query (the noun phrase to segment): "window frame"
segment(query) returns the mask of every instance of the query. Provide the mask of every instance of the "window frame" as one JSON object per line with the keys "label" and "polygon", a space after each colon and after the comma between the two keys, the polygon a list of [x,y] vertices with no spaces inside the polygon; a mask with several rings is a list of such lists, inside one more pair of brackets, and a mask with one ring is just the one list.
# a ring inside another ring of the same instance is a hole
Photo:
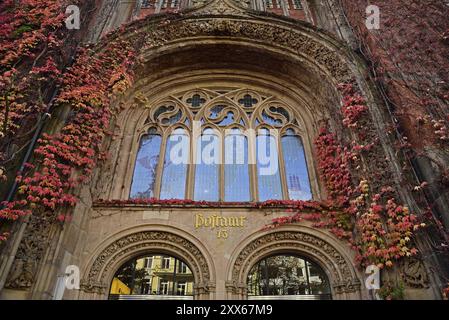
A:
{"label": "window frame", "polygon": [[[167,141],[171,132],[182,127],[189,137],[190,141],[189,163],[186,170],[185,193],[184,199],[194,199],[195,178],[196,166],[193,161],[196,154],[195,149],[197,145],[197,140],[192,135],[192,121],[198,119],[207,106],[220,104],[223,101],[219,99],[210,99],[197,108],[195,113],[188,109],[187,98],[179,99],[174,100],[173,97],[168,98],[164,98],[161,102],[152,104],[150,113],[155,111],[164,103],[171,98],[178,104],[180,108],[185,114],[181,120],[187,120],[189,124],[178,122],[168,126],[162,126],[156,121],[146,125],[138,136],[137,145],[150,128],[157,128],[157,133],[162,135],[161,149],[157,171],[154,194],[156,199],[160,199],[161,193],[163,169],[162,165],[165,159],[167,148]],[[280,130],[276,138],[282,193],[282,200],[290,200],[286,175],[285,160],[282,148],[282,138],[287,130],[293,129],[303,145],[306,168],[311,195],[310,201],[316,200],[318,191],[317,184],[313,185],[316,176],[313,170],[314,166],[310,167],[310,156],[312,155],[311,148],[307,146],[308,141],[305,128],[302,125],[302,119],[297,113],[297,111],[288,104],[275,98],[271,98],[271,103],[280,103],[284,106],[286,106],[293,116],[292,120],[297,120],[298,124],[295,126],[291,124],[283,126]],[[251,153],[255,151],[255,142],[247,134],[245,130],[250,129],[257,130],[262,127],[274,129],[280,129],[265,123],[261,123],[257,126],[252,122],[256,117],[253,115],[249,116],[243,112],[246,117],[244,125],[237,123],[230,124],[222,128],[209,123],[205,123],[201,125],[202,130],[207,127],[213,127],[223,133],[229,129],[240,129],[246,137],[248,148],[247,160],[248,164],[249,186],[250,199],[241,203],[259,202],[259,194],[257,178],[257,163],[251,163]],[[226,203],[225,194],[224,175],[225,167],[224,160],[225,136],[223,135],[220,158],[222,160],[219,166],[219,180],[218,184],[219,192],[219,197],[218,201]],[[260,96],[256,96],[259,100],[258,104],[253,110],[258,112],[262,109],[261,106],[266,104],[266,101],[260,102]],[[203,91],[200,89],[189,90],[189,96],[195,95],[197,91]],[[251,89],[238,89],[241,91],[245,90],[252,93],[260,94],[257,90]],[[232,106],[244,110],[245,108],[234,103]],[[133,177],[131,177],[129,188],[131,191]],[[126,197],[131,198],[130,191]],[[229,100],[223,102],[230,104]],[[137,155],[139,150],[137,149],[135,153]],[[135,166],[135,158],[132,165]],[[205,95],[200,95],[201,99]],[[241,97],[245,96],[241,93]]]}
{"label": "window frame", "polygon": [[[261,275],[259,281],[264,283],[264,290],[265,288],[269,289],[270,285],[270,279],[268,272],[268,267],[273,265],[268,265],[267,263],[270,258],[281,257],[291,257],[303,260],[304,264],[305,276],[303,273],[302,277],[304,277],[306,281],[308,293],[296,295],[294,296],[315,296],[330,297],[332,300],[333,292],[329,275],[325,268],[323,268],[320,264],[306,256],[296,253],[285,252],[283,253],[274,253],[263,257],[253,264],[249,270],[246,278],[246,282],[248,287],[247,293],[249,297],[280,296],[287,296],[290,294],[278,294],[274,295],[269,293],[255,294],[250,294],[249,281],[250,276],[253,269],[257,266],[257,275]],[[314,266],[320,273],[326,277],[326,291],[329,292],[318,294],[313,292],[311,284],[312,284],[310,270]],[[262,272],[261,264],[265,264],[265,272]]]}

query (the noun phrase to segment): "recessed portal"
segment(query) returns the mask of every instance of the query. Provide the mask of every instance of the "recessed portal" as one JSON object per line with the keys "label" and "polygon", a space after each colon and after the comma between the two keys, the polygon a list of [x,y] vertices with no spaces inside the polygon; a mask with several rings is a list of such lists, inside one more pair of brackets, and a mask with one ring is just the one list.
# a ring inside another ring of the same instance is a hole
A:
{"label": "recessed portal", "polygon": [[248,299],[278,299],[307,300],[326,300],[331,299],[331,292],[328,278],[323,269],[313,262],[301,257],[287,254],[283,255],[270,256],[261,260],[253,266],[248,275]]}
{"label": "recessed portal", "polygon": [[154,254],[135,258],[127,262],[118,270],[113,279],[110,291],[109,299],[114,300],[148,300],[177,299],[188,300],[193,299],[193,291],[194,277],[189,267],[183,261],[171,256],[160,254]]}

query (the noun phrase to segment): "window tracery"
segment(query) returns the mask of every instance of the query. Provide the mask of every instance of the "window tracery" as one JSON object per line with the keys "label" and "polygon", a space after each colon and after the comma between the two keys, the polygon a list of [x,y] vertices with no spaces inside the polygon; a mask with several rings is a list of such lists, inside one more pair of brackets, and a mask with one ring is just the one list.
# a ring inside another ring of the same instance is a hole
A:
{"label": "window tracery", "polygon": [[191,199],[198,201],[214,201],[237,202],[264,201],[273,199],[310,200],[312,196],[302,136],[304,132],[291,107],[275,97],[254,90],[226,88],[201,88],[178,93],[165,98],[150,108],[145,125],[145,131],[140,138],[130,194],[130,198]]}

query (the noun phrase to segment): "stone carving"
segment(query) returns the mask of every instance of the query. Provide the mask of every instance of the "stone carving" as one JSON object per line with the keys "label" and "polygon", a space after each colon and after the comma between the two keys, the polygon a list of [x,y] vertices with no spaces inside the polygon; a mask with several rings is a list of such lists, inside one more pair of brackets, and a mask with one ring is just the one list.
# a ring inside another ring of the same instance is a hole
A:
{"label": "stone carving", "polygon": [[143,231],[120,238],[105,248],[97,257],[90,268],[87,277],[83,282],[82,288],[84,292],[99,293],[104,294],[108,286],[106,276],[111,267],[117,267],[116,263],[121,257],[147,249],[156,248],[160,250],[161,248],[165,250],[181,256],[189,263],[189,266],[195,276],[196,285],[204,290],[211,288],[209,267],[204,256],[198,248],[191,242],[179,236],[172,233],[161,231]]}
{"label": "stone carving", "polygon": [[209,1],[207,0],[191,0],[191,7],[195,7],[193,8],[199,7],[204,5]]}
{"label": "stone carving", "polygon": [[27,289],[31,287],[34,281],[38,266],[48,246],[50,231],[54,221],[49,217],[37,213],[31,216],[30,217],[29,223],[22,240],[17,251],[15,259],[5,285],[6,288],[21,289]]}
{"label": "stone carving", "polygon": [[107,287],[103,284],[99,282],[88,282],[83,280],[80,284],[80,289],[85,292],[92,293],[101,294],[105,294],[106,292]]}
{"label": "stone carving", "polygon": [[7,283],[6,288],[27,288],[31,287],[34,277],[33,272],[36,266],[36,264],[30,261],[25,260],[21,259],[17,259],[14,264]]}
{"label": "stone carving", "polygon": [[318,69],[322,72],[330,74],[337,82],[344,82],[348,81],[353,77],[352,73],[343,57],[332,48],[324,44],[322,40],[318,41],[312,35],[293,27],[290,25],[268,23],[260,19],[256,19],[226,18],[218,16],[206,18],[208,20],[192,17],[175,21],[147,32],[147,36],[145,40],[145,47],[150,48],[158,47],[173,41],[184,38],[188,38],[204,36],[223,36],[241,38],[260,41],[271,46],[280,46],[285,50],[299,56],[307,56],[309,60],[313,61],[318,65]]}
{"label": "stone carving", "polygon": [[[245,12],[245,10],[238,7],[234,4],[227,1],[229,0],[213,0],[208,3],[196,10],[195,10],[194,14],[196,15],[203,14],[213,14],[217,15],[234,14],[238,14],[243,15]],[[199,3],[198,6],[204,5],[205,1],[200,5]],[[202,1],[198,1],[196,2],[200,2]]]}
{"label": "stone carving", "polygon": [[359,291],[361,283],[351,270],[351,267],[339,252],[331,245],[318,237],[301,232],[286,231],[271,233],[254,240],[243,249],[238,256],[234,264],[232,272],[232,280],[227,283],[228,290],[236,291],[237,287],[246,282],[245,276],[247,271],[257,262],[260,257],[272,252],[278,251],[284,248],[293,249],[298,251],[305,252],[309,255],[324,263],[324,267],[331,273],[332,277],[334,291],[337,293],[349,293]]}
{"label": "stone carving", "polygon": [[413,258],[403,259],[401,263],[401,277],[405,284],[413,288],[429,288],[429,281],[428,274],[422,261],[418,258],[412,257]]}
{"label": "stone carving", "polygon": [[[294,24],[280,20],[276,22],[272,19],[249,17],[245,10],[229,3],[228,1],[214,1],[195,12],[190,13],[185,17],[154,28],[154,20],[150,18],[138,24],[141,29],[132,31],[145,33],[146,37],[144,47],[155,48],[179,39],[206,36],[219,36],[233,37],[251,41],[256,40],[265,45],[274,46],[297,56],[307,56],[307,60],[315,62],[318,70],[333,77],[336,83],[346,81],[352,78],[352,74],[345,57],[335,51],[331,44],[326,44],[325,38],[316,37],[307,29],[302,29],[300,23]],[[16,258],[6,283],[6,287],[13,288],[29,288],[33,282],[39,264],[48,246],[49,236],[53,222],[43,214],[42,217],[33,214],[17,253]],[[91,286],[99,270],[104,267],[104,262],[108,253],[113,254],[122,248],[116,243],[107,253],[96,261],[89,277]],[[202,275],[208,269],[203,257],[201,268],[203,268]],[[150,240],[150,235],[141,236],[141,240]],[[214,14],[215,16],[204,16],[207,14]],[[133,239],[127,239],[129,244]]]}

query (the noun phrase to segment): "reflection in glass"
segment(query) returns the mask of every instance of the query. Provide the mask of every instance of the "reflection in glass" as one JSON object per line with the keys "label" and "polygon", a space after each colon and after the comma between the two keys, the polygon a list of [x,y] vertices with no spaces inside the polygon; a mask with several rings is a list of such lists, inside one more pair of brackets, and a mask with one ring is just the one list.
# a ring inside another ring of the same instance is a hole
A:
{"label": "reflection in glass", "polygon": [[274,118],[274,117],[266,113],[265,110],[262,113],[262,118],[264,123],[274,126],[282,126],[282,120]]}
{"label": "reflection in glass", "polygon": [[289,197],[290,200],[310,200],[312,197],[306,163],[304,149],[301,138],[294,133],[293,130],[288,130],[286,135],[282,137],[281,141],[284,160],[286,177]]}
{"label": "reflection in glass", "polygon": [[223,120],[219,123],[217,124],[220,126],[226,126],[233,123],[234,121],[234,113],[232,112],[228,112],[225,118],[223,118]]}
{"label": "reflection in glass", "polygon": [[210,114],[209,118],[213,119],[217,119],[219,116],[221,112],[226,106],[222,105],[215,105],[217,106],[213,106],[210,110]]}
{"label": "reflection in glass", "polygon": [[330,290],[329,281],[324,271],[316,264],[303,258],[291,255],[278,255],[266,258],[254,265],[248,275],[248,296],[266,296],[301,295],[319,295],[321,299],[330,299]]}
{"label": "reflection in glass", "polygon": [[154,190],[158,163],[161,143],[162,139],[160,135],[156,134],[155,130],[142,137],[139,148],[134,170],[134,174],[131,188],[130,197],[134,199],[139,198],[150,198],[154,197]]}
{"label": "reflection in glass", "polygon": [[275,200],[279,200],[283,198],[282,193],[281,181],[280,179],[278,159],[278,153],[276,140],[274,136],[268,134],[268,130],[259,130],[260,134],[256,137],[256,148],[257,152],[256,156],[257,160],[257,175],[258,181],[259,201]]}
{"label": "reflection in glass", "polygon": [[162,119],[162,123],[166,125],[173,124],[177,123],[182,117],[182,112],[180,109],[175,115],[167,117]]}
{"label": "reflection in glass", "polygon": [[194,200],[199,201],[219,201],[219,174],[220,152],[220,145],[219,136],[215,134],[212,129],[206,129],[198,139],[196,159],[195,174],[194,196]]}
{"label": "reflection in glass", "polygon": [[176,129],[167,140],[167,145],[165,155],[164,165],[162,169],[162,179],[160,195],[160,199],[185,199],[185,194],[187,170],[190,149],[189,142],[189,137],[187,133],[184,129]]}
{"label": "reflection in glass", "polygon": [[117,299],[122,295],[168,295],[189,296],[193,295],[193,286],[194,280],[193,275],[190,269],[185,263],[178,259],[173,257],[159,254],[155,254],[130,260],[121,267],[115,274],[111,285],[110,294],[110,299]]}
{"label": "reflection in glass", "polygon": [[249,173],[248,166],[248,145],[247,138],[237,129],[233,129],[225,138],[225,165],[224,169],[225,201],[231,202],[250,201]]}
{"label": "reflection in glass", "polygon": [[154,115],[154,119],[158,119],[160,115],[165,114],[163,113],[168,113],[174,110],[176,108],[173,106],[165,106],[165,105],[160,107],[155,111]]}

